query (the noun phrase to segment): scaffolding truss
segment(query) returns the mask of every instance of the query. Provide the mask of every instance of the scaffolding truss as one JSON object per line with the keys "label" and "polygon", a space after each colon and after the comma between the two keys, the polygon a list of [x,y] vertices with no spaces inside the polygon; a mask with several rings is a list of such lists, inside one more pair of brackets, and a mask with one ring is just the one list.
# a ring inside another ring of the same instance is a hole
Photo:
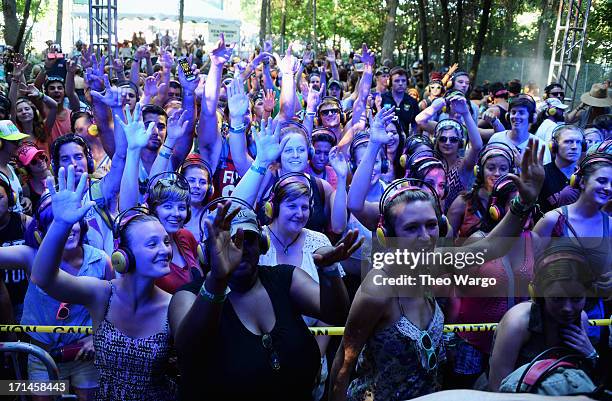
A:
{"label": "scaffolding truss", "polygon": [[591,4],[591,0],[560,0],[555,32],[552,55],[548,77],[548,83],[557,82],[564,86],[565,94],[565,102],[573,106],[577,96],[577,84],[580,71],[582,54],[586,40],[587,32],[587,25]]}
{"label": "scaffolding truss", "polygon": [[95,52],[116,58],[117,54],[117,0],[89,0],[89,28],[90,46]]}

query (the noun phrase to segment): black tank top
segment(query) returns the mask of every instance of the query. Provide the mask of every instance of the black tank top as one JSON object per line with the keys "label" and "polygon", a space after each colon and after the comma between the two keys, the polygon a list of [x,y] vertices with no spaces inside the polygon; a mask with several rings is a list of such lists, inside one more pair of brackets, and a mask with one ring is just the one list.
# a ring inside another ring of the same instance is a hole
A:
{"label": "black tank top", "polygon": [[499,113],[499,117],[498,119],[502,125],[503,125],[506,130],[510,130],[511,126],[510,122],[507,117],[508,111],[498,105]]}
{"label": "black tank top", "polygon": [[[0,276],[5,284],[9,293],[13,307],[14,305],[23,304],[28,285],[28,280],[24,269],[13,270],[11,269],[2,269],[0,265]],[[10,212],[9,224],[0,231],[0,246],[5,247],[15,245],[20,245],[24,243],[25,228],[20,213]]]}
{"label": "black tank top", "polygon": [[[204,338],[201,340],[215,342],[212,352],[191,377],[185,377],[194,389],[193,381],[196,377],[199,382],[198,386],[207,395],[207,399],[228,401],[237,400],[311,400],[313,387],[320,368],[320,352],[314,337],[308,329],[301,315],[292,305],[289,292],[295,266],[279,265],[274,267],[258,266],[259,278],[270,298],[277,322],[270,333],[272,340],[272,347],[278,357],[280,369],[274,370],[271,363],[271,353],[263,345],[263,336],[253,334],[240,321],[229,299],[224,303],[216,336]],[[181,289],[197,294],[204,280],[200,278]],[[196,399],[185,393],[183,388],[182,400]]]}

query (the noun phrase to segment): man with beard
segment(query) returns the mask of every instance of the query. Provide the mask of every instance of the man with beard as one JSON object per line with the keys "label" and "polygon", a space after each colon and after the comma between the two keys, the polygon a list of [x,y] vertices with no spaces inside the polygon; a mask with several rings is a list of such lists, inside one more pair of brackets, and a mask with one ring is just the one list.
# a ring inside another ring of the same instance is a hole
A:
{"label": "man with beard", "polygon": [[569,185],[571,175],[575,172],[577,164],[580,159],[582,153],[586,152],[586,143],[582,129],[572,125],[560,125],[555,128],[552,133],[552,148],[553,162],[544,165],[546,175],[546,179],[539,196],[538,200],[542,213],[546,213],[551,210],[572,203],[578,199],[580,192]]}
{"label": "man with beard", "polygon": [[545,143],[550,143],[553,130],[559,125],[564,123],[564,112],[569,106],[563,103],[558,98],[550,97],[540,105],[540,114],[537,119],[542,121],[534,134]]}

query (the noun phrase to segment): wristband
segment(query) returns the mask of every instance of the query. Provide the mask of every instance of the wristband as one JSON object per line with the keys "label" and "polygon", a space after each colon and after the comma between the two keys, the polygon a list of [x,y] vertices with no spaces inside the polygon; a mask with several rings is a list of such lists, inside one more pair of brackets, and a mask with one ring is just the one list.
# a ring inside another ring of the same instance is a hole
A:
{"label": "wristband", "polygon": [[270,63],[270,62],[267,58],[267,56],[262,62],[263,65],[269,65]]}
{"label": "wristband", "polygon": [[201,296],[206,300],[209,302],[219,304],[224,303],[230,290],[229,288],[226,288],[223,294],[219,295],[212,294],[212,293],[205,289],[205,283],[203,283],[200,289],[199,294]]}
{"label": "wristband", "polygon": [[41,100],[43,100],[45,96],[44,93],[45,92],[40,91],[42,92],[39,92],[38,98]]}
{"label": "wristband", "polygon": [[172,154],[168,152],[161,151],[160,153],[159,151],[159,156],[169,160],[171,158]]}
{"label": "wristband", "polygon": [[255,164],[256,163],[252,163],[249,169],[263,176],[264,175],[266,174],[268,168],[261,166],[256,167]]}
{"label": "wristband", "polygon": [[235,127],[230,126],[229,131],[231,133],[236,133],[241,134],[245,132],[246,128],[246,124],[243,123],[241,126]]}
{"label": "wristband", "polygon": [[512,199],[510,206],[511,213],[521,218],[527,217],[531,212],[535,205],[528,205],[523,203],[518,195]]}
{"label": "wristband", "polygon": [[311,117],[315,117],[317,113],[314,111],[306,111],[305,114],[306,116]]}
{"label": "wristband", "polygon": [[162,147],[164,147],[170,150],[171,151],[173,151],[173,148],[168,146],[164,143],[163,145],[162,143]]}

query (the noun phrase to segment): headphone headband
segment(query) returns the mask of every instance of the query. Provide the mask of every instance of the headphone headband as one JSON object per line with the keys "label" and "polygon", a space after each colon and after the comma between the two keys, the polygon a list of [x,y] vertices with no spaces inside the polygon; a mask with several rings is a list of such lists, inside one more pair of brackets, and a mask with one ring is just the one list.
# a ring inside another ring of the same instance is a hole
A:
{"label": "headphone headband", "polygon": [[151,189],[155,188],[160,181],[167,178],[159,178],[165,175],[169,176],[167,179],[174,182],[179,188],[189,191],[190,188],[187,180],[181,173],[165,171],[157,174],[152,177],[148,180],[146,193],[149,194]]}
{"label": "headphone headband", "polygon": [[453,119],[443,119],[436,124],[435,131],[435,136],[438,137],[441,131],[450,128],[448,127],[453,128],[458,131],[462,138],[464,138],[464,136],[465,126],[459,122]]}
{"label": "headphone headband", "polygon": [[[382,217],[384,215],[385,209],[390,202],[402,193],[410,190],[426,192],[422,187],[424,185],[431,193],[431,195],[436,203],[437,208],[436,213],[438,214],[442,213],[441,204],[434,187],[430,184],[422,180],[414,178],[403,178],[394,181],[386,188],[381,197],[379,203],[379,213]],[[419,184],[415,186],[413,183]]]}
{"label": "headphone headband", "polygon": [[[136,206],[125,210],[118,214],[117,216],[113,221],[113,228],[112,230],[114,240],[119,240],[121,233],[133,219],[139,216],[146,215],[150,216],[151,214],[148,208],[141,206]],[[127,215],[132,212],[134,214]]]}
{"label": "headphone headband", "polygon": [[[212,210],[211,209],[219,204],[224,203],[228,201],[232,201],[232,203],[237,204],[252,211],[252,212],[256,214],[256,212],[252,205],[240,198],[229,196],[219,197],[213,200],[206,204],[202,209],[208,213],[201,213],[199,222],[200,236],[200,242],[204,242],[204,225],[203,227],[204,218],[207,217]],[[258,228],[260,233],[262,232],[261,227],[258,220],[257,222]]]}
{"label": "headphone headband", "polygon": [[478,160],[477,165],[483,167],[487,160],[493,157],[500,156],[504,157],[509,161],[510,165],[510,170],[516,169],[515,168],[514,152],[510,146],[505,143],[501,142],[495,142],[487,144],[481,151]]}

